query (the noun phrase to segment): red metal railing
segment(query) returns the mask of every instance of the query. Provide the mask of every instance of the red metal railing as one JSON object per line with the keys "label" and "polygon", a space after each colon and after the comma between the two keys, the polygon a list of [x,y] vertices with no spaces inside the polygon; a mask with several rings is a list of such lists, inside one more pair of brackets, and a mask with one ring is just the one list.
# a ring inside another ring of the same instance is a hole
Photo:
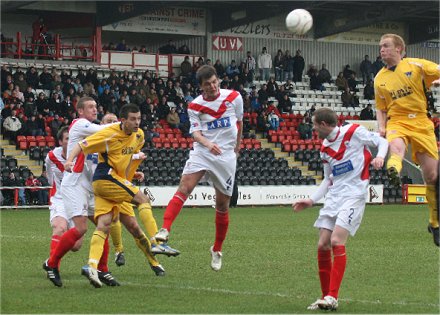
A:
{"label": "red metal railing", "polygon": [[76,60],[97,61],[97,50],[95,36],[93,36],[87,41],[91,44],[76,44],[64,42],[61,40],[61,36],[57,33],[54,37],[44,36],[42,38],[42,42],[34,43],[30,36],[23,38],[21,32],[17,32],[15,41],[12,40],[1,43],[2,47],[1,54],[1,58],[28,59],[36,58],[41,59],[64,60]]}

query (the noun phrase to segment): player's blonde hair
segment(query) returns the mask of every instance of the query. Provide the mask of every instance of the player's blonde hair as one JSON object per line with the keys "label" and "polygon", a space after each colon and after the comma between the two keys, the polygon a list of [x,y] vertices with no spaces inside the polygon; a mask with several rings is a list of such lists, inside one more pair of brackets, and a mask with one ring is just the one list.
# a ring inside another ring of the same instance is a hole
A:
{"label": "player's blonde hair", "polygon": [[406,46],[404,39],[400,36],[396,34],[388,33],[390,34],[386,34],[382,35],[381,40],[381,41],[386,38],[388,38],[392,39],[393,43],[396,47],[401,47],[401,53],[400,53],[403,58],[404,54],[405,56]]}
{"label": "player's blonde hair", "polygon": [[101,120],[101,124],[106,124],[115,122],[113,121],[115,120],[111,118],[116,118],[116,122],[117,121],[117,117],[116,114],[112,113],[108,113],[104,115]]}
{"label": "player's blonde hair", "polygon": [[338,118],[336,114],[333,110],[329,108],[324,107],[318,109],[314,111],[313,116],[315,122],[319,123],[324,122],[330,126],[336,126],[338,122]]}
{"label": "player's blonde hair", "polygon": [[89,101],[95,101],[95,99],[91,97],[87,96],[83,96],[85,97],[81,97],[78,102],[77,106],[77,110],[82,109],[84,109],[85,105],[86,102]]}

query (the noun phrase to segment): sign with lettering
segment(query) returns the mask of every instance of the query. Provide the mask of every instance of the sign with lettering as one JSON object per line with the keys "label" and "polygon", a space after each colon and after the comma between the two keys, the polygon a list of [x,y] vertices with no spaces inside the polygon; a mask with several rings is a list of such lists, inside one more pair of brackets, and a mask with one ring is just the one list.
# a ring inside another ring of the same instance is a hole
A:
{"label": "sign with lettering", "polygon": [[[239,186],[238,205],[274,205],[291,204],[299,199],[308,198],[317,190],[318,186],[290,186],[285,185],[281,186]],[[185,202],[185,206],[210,206],[215,205],[215,191],[212,187],[206,186],[196,186],[192,193]],[[175,192],[177,187],[150,186],[148,187],[155,199],[152,203],[153,206],[166,206]],[[369,185],[366,200],[367,203],[383,203],[383,185]],[[142,191],[146,187],[140,187]],[[323,199],[318,202],[321,203],[325,200]]]}
{"label": "sign with lettering", "polygon": [[108,31],[133,32],[163,33],[172,34],[177,34],[196,35],[201,36],[206,34],[206,11],[202,8],[178,7],[164,7],[153,11],[150,13],[103,26],[102,29]]}
{"label": "sign with lettering", "polygon": [[241,37],[223,36],[219,36],[213,35],[212,38],[212,49],[215,50],[236,51],[243,51],[243,41]]}
{"label": "sign with lettering", "polygon": [[[304,35],[296,35],[286,29],[285,24],[285,14],[283,14],[278,16],[245,24],[239,26],[235,26],[217,33],[220,36],[235,36],[270,39],[284,39],[289,40],[293,39],[300,40],[308,40],[312,41],[314,38],[313,29]],[[378,44],[381,36],[385,33],[394,33],[405,37],[405,24],[398,22],[379,22],[366,27],[359,28],[348,32],[344,32],[325,37],[317,40],[328,42],[355,43],[362,44]]]}
{"label": "sign with lettering", "polygon": [[[254,22],[250,22],[246,24],[229,28],[217,33],[220,37],[231,36],[250,37],[254,38],[275,39],[290,39],[313,40],[313,32],[311,31],[304,35],[296,35],[286,29],[285,22],[285,15],[281,15],[279,16]],[[214,46],[213,44],[213,49],[217,49]]]}
{"label": "sign with lettering", "polygon": [[334,42],[346,43],[369,44],[378,44],[382,35],[386,33],[392,33],[397,34],[405,38],[405,24],[400,22],[379,22],[381,23],[376,23],[369,26],[365,27],[358,28],[353,30],[332,35],[319,39],[317,41]]}
{"label": "sign with lettering", "polygon": [[440,49],[440,42],[432,41],[426,41],[421,44],[422,47],[436,49]]}

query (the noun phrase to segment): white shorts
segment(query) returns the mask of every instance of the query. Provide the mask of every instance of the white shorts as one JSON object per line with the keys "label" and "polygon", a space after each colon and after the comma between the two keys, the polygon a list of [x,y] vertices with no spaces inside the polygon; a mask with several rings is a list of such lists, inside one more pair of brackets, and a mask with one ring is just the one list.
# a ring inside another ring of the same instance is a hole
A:
{"label": "white shorts", "polygon": [[70,219],[76,216],[94,216],[94,196],[93,192],[89,189],[90,183],[86,180],[81,178],[81,180],[77,182],[77,184],[73,186],[71,185],[61,185],[61,194],[63,199],[65,211],[68,219]]}
{"label": "white shorts", "polygon": [[183,170],[182,174],[192,174],[204,170],[206,171],[205,175],[201,180],[201,182],[208,182],[224,194],[232,197],[237,158],[237,157],[234,151],[226,152],[220,155],[208,154],[202,152],[198,153],[192,150]]}
{"label": "white shorts", "polygon": [[66,214],[63,201],[59,199],[56,199],[52,198],[51,201],[51,205],[49,206],[50,214],[50,222],[52,227],[52,222],[54,218],[58,217],[62,217],[66,220],[68,224],[67,225],[68,229],[69,229],[74,226],[74,224],[72,220],[68,218],[67,214]]}
{"label": "white shorts", "polygon": [[333,231],[335,224],[347,230],[351,236],[354,236],[360,225],[365,209],[365,196],[357,197],[327,197],[322,208],[320,210],[318,219],[314,222],[314,227],[327,229]]}

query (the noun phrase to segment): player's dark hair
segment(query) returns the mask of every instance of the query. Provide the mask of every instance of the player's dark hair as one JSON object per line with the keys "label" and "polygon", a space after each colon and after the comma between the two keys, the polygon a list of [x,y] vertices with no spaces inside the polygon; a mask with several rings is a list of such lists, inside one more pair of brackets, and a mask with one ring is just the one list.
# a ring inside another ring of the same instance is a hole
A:
{"label": "player's dark hair", "polygon": [[215,68],[213,66],[207,65],[202,65],[198,70],[196,74],[196,78],[199,83],[202,84],[204,80],[208,80],[209,79],[213,76],[215,75],[217,78],[217,73]]}
{"label": "player's dark hair", "polygon": [[330,126],[336,126],[338,121],[338,118],[335,112],[329,108],[320,108],[316,110],[315,110],[313,114],[313,115],[315,122],[319,123],[324,122]]}
{"label": "player's dark hair", "polygon": [[129,113],[136,113],[140,112],[138,105],[130,103],[131,104],[127,104],[123,105],[121,109],[120,110],[119,117],[122,118],[127,119]]}
{"label": "player's dark hair", "polygon": [[95,99],[91,97],[87,96],[83,97],[81,97],[78,102],[77,106],[77,110],[82,109],[84,109],[84,106],[86,102],[91,101],[95,101]]}
{"label": "player's dark hair", "polygon": [[64,133],[68,133],[69,132],[69,128],[68,126],[64,126],[60,128],[57,133],[57,139],[58,141],[62,141],[64,134]]}

